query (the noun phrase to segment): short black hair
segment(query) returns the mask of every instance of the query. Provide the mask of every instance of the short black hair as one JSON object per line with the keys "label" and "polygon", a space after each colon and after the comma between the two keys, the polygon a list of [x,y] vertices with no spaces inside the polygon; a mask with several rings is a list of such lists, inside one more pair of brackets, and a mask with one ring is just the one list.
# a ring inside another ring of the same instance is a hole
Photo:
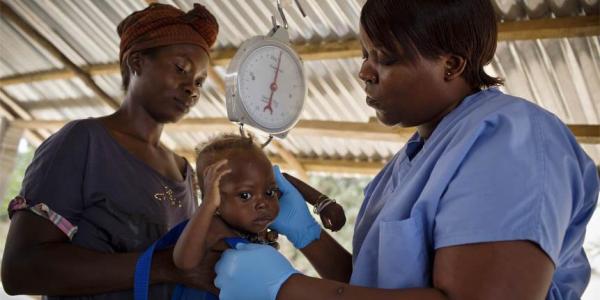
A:
{"label": "short black hair", "polygon": [[368,36],[377,45],[381,45],[388,53],[397,53],[399,45],[409,61],[413,61],[419,55],[425,58],[433,59],[445,54],[453,54],[462,57],[466,60],[466,66],[462,76],[472,88],[479,88],[502,84],[502,80],[486,74],[483,67],[491,61],[495,53],[497,41],[497,26],[495,13],[490,0],[368,0],[362,8],[360,19],[360,23]]}
{"label": "short black hair", "polygon": [[243,136],[234,134],[223,134],[219,135],[196,147],[196,170],[198,178],[198,183],[203,181],[201,168],[205,167],[213,163],[218,159],[220,154],[228,150],[241,150],[254,151],[263,155],[268,161],[268,158],[260,146],[254,140],[253,136],[247,133]]}
{"label": "short black hair", "polygon": [[226,150],[240,149],[247,150],[255,150],[262,151],[261,147],[257,144],[256,144],[252,135],[246,134],[244,136],[235,134],[229,134],[221,134],[196,147],[196,153],[198,158],[204,155],[208,155]]}

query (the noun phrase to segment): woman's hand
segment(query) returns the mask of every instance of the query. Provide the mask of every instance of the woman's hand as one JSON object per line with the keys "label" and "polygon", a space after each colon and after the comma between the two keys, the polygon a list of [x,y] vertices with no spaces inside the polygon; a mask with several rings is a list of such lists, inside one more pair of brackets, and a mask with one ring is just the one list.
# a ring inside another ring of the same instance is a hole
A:
{"label": "woman's hand", "polygon": [[321,227],[311,215],[301,193],[288,181],[284,177],[281,173],[278,166],[274,166],[273,169],[276,182],[282,194],[279,199],[280,211],[277,217],[271,227],[288,238],[296,248],[301,249],[320,237]]}
{"label": "woman's hand", "polygon": [[217,209],[220,205],[221,201],[220,192],[220,181],[222,177],[231,172],[231,170],[227,166],[227,160],[225,159],[216,162],[207,167],[206,168],[203,173],[203,199],[202,204],[211,209]]}
{"label": "woman's hand", "polygon": [[167,269],[168,277],[165,281],[176,283],[182,283],[188,286],[208,291],[214,294],[218,294],[218,290],[214,285],[214,281],[216,274],[214,271],[215,265],[225,250],[229,249],[228,245],[224,242],[224,238],[236,236],[235,232],[232,231],[219,216],[213,216],[210,225],[206,239],[206,246],[208,249],[205,253],[201,261],[194,267],[188,270],[183,270],[168,262],[164,265]]}
{"label": "woman's hand", "polygon": [[272,247],[258,244],[248,244],[238,243],[235,248],[225,251],[215,267],[217,275],[215,280],[215,284],[220,290],[219,299],[224,300],[253,299],[275,300],[282,285],[291,275],[298,273],[284,256]]}

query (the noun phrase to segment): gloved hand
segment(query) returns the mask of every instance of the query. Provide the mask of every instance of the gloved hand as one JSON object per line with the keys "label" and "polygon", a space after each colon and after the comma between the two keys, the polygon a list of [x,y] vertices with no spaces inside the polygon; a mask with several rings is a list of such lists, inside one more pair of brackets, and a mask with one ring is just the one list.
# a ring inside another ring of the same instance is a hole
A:
{"label": "gloved hand", "polygon": [[285,281],[292,275],[299,272],[294,268],[284,256],[272,247],[266,245],[238,243],[235,250],[231,249],[225,251],[215,266],[215,270],[217,274],[214,285],[220,289],[219,299],[224,300],[275,300],[279,290]]}
{"label": "gloved hand", "polygon": [[321,227],[311,215],[301,193],[282,175],[278,166],[274,166],[273,170],[276,182],[282,194],[279,200],[280,210],[278,215],[270,227],[287,237],[290,242],[298,249],[302,249],[312,242],[320,237]]}

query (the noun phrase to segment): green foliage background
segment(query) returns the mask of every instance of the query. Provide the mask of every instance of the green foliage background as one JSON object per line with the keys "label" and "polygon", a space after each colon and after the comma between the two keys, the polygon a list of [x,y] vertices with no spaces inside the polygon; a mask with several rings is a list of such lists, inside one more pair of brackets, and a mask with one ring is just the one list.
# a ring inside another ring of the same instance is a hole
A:
{"label": "green foliage background", "polygon": [[[353,251],[351,246],[355,220],[363,200],[363,190],[372,177],[359,176],[361,177],[338,177],[314,175],[309,177],[309,183],[318,190],[323,193],[334,199],[343,206],[347,220],[346,224],[340,231],[336,232],[327,231],[349,252]],[[301,253],[297,250],[287,241],[285,237],[280,237],[279,240],[283,254],[289,259],[295,267],[306,275],[317,276],[316,272]],[[314,215],[315,219],[320,222],[319,215]]]}
{"label": "green foliage background", "polygon": [[6,221],[8,218],[7,207],[10,200],[17,196],[20,191],[22,181],[27,167],[30,163],[33,157],[34,151],[31,147],[27,146],[25,151],[17,154],[14,171],[9,174],[2,173],[1,176],[8,176],[9,180],[6,192],[3,196],[0,203],[0,221]]}

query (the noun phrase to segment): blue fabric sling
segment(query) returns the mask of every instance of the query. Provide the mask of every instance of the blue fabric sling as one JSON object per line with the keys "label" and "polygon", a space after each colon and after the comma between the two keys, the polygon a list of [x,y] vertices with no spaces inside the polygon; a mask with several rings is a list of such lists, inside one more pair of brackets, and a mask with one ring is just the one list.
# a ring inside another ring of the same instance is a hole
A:
{"label": "blue fabric sling", "polygon": [[[174,227],[161,238],[151,245],[137,260],[134,278],[134,300],[148,300],[149,279],[152,260],[153,255],[156,250],[162,250],[174,245],[185,227],[188,221],[186,220]],[[172,300],[219,300],[218,296],[208,292],[187,287],[179,283],[173,292]],[[239,243],[249,243],[246,239],[240,238],[226,238],[225,241],[229,247],[234,248]]]}

